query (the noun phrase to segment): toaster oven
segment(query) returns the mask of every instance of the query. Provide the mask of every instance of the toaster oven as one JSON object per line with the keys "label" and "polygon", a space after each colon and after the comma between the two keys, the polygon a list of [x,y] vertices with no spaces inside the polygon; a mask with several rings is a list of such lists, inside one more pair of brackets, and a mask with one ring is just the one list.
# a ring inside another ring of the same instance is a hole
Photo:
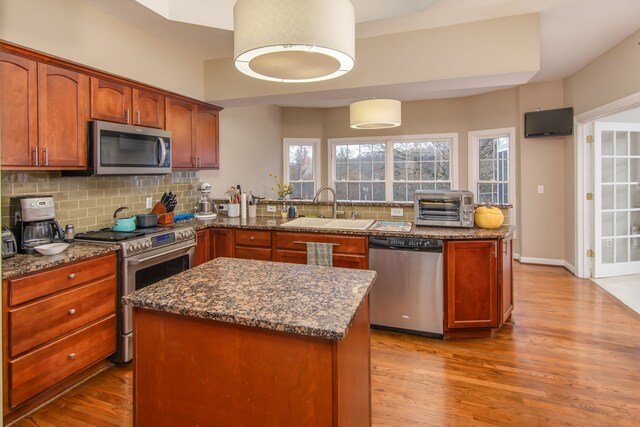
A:
{"label": "toaster oven", "polygon": [[461,227],[474,227],[474,217],[473,194],[469,191],[442,191],[418,190],[415,194],[414,210],[415,212],[415,224],[426,226]]}

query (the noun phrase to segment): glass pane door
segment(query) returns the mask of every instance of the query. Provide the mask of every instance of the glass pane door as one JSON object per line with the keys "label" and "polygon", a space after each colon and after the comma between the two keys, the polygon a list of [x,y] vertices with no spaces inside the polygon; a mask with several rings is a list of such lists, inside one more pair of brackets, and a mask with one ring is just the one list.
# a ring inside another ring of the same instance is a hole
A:
{"label": "glass pane door", "polygon": [[595,189],[594,199],[595,237],[595,254],[594,277],[604,277],[640,273],[640,124],[614,123],[603,123],[595,122],[595,163],[594,167]]}

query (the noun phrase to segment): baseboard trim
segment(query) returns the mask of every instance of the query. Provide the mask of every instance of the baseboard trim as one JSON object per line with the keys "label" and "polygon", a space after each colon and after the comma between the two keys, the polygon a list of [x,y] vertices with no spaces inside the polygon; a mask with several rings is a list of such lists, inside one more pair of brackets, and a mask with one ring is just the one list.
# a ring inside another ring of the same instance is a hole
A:
{"label": "baseboard trim", "polygon": [[537,258],[531,257],[523,257],[521,256],[519,260],[523,263],[528,264],[536,264],[545,265],[560,266],[564,267],[566,262],[564,260],[556,259]]}
{"label": "baseboard trim", "polygon": [[514,253],[513,255],[513,259],[520,261],[521,257],[522,256],[518,253]]}
{"label": "baseboard trim", "polygon": [[564,265],[563,265],[565,269],[566,269],[573,274],[577,276],[576,271],[576,267],[572,265],[569,262],[565,261],[564,260]]}

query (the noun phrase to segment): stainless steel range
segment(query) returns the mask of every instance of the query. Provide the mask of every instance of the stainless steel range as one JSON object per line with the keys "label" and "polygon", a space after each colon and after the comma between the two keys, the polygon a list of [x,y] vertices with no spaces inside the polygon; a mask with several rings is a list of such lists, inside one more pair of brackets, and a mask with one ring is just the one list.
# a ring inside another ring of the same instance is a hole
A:
{"label": "stainless steel range", "polygon": [[117,306],[118,310],[118,350],[111,361],[118,363],[125,363],[131,360],[133,356],[132,341],[132,307],[121,305],[121,297],[129,293],[147,286],[193,267],[194,263],[196,240],[196,234],[193,228],[189,227],[178,228],[166,227],[158,227],[137,230],[130,232],[118,232],[106,229],[76,234],[76,240],[97,243],[119,244],[121,248],[118,265],[120,269]]}

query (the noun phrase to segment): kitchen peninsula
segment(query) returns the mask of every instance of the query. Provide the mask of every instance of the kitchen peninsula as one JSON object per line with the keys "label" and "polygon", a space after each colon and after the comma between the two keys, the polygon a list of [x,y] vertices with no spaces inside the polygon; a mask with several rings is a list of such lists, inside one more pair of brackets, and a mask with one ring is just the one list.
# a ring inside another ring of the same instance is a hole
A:
{"label": "kitchen peninsula", "polygon": [[312,266],[226,258],[219,258],[126,296],[123,301],[134,306],[134,419],[136,425],[263,425],[370,426],[369,289],[377,274],[373,271]]}

